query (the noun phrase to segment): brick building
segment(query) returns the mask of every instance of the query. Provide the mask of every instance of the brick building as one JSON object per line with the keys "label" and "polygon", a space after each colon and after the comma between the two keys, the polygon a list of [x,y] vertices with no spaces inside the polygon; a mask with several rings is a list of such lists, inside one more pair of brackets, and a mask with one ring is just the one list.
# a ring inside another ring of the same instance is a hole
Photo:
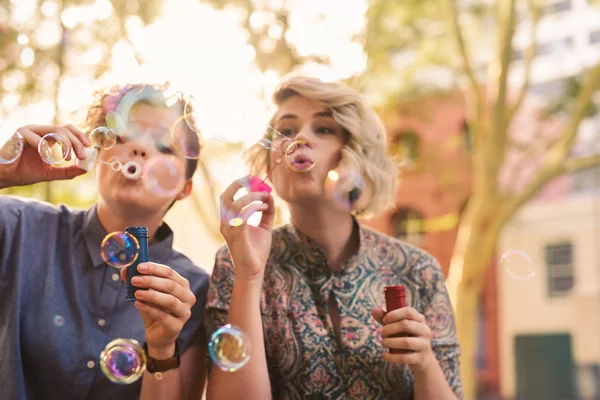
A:
{"label": "brick building", "polygon": [[[436,257],[447,275],[457,233],[458,221],[468,199],[471,182],[469,150],[470,142],[469,131],[464,119],[465,107],[462,97],[458,95],[438,94],[424,97],[406,104],[402,104],[380,113],[388,131],[390,152],[398,159],[401,169],[395,206],[374,218],[363,222],[368,226],[421,247]],[[478,361],[480,386],[482,395],[499,393],[497,300],[495,267],[489,269],[486,277],[480,317],[481,344]]]}

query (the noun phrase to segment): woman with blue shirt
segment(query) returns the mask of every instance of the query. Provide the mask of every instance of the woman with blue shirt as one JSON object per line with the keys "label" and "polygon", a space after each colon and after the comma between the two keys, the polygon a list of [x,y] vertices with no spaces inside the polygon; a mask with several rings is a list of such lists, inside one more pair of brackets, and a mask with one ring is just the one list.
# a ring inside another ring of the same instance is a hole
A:
{"label": "woman with blue shirt", "polygon": [[[107,125],[107,116],[129,93],[145,95],[128,110],[128,123],[112,148],[100,150],[94,168],[99,195],[98,202],[86,211],[10,196],[0,196],[0,400],[42,399],[141,399],[201,398],[205,380],[204,358],[206,353],[202,317],[209,276],[182,254],[173,249],[173,232],[162,220],[173,203],[188,196],[192,189],[192,178],[197,162],[174,151],[168,141],[171,129],[182,116],[185,102],[181,99],[168,106],[160,88],[130,84],[98,92],[88,110],[85,127],[27,125],[17,130],[24,140],[24,151],[14,163],[0,165],[0,189],[59,179],[69,179],[87,172],[75,166],[63,167],[50,165],[41,160],[37,148],[44,135],[55,132],[68,140],[78,160],[87,159],[91,143],[88,136],[93,129]],[[139,277],[132,283],[137,287],[152,290],[137,290],[135,303],[127,302],[123,268],[121,274],[102,259],[100,245],[107,233],[124,230],[131,226],[147,226],[149,234],[149,262],[138,264]],[[145,343],[149,364],[141,380],[128,385],[114,384],[105,377],[100,368],[100,354],[107,344],[117,338],[132,339]],[[116,157],[124,165],[129,162],[140,167],[155,159],[168,160],[180,176],[178,185],[169,195],[153,193],[138,180],[130,179],[112,170],[108,164]],[[177,124],[177,129],[192,129],[185,124]],[[199,149],[200,143],[192,141],[188,144]],[[195,132],[187,132],[187,137],[196,138]]]}

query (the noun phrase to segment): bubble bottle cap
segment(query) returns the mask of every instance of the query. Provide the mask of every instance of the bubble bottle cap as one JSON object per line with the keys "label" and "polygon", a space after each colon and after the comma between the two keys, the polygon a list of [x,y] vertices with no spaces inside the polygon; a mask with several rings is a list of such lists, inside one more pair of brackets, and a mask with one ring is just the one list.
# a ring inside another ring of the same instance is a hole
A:
{"label": "bubble bottle cap", "polygon": [[404,285],[398,285],[396,286],[389,286],[384,288],[384,292],[387,312],[400,308],[406,307],[406,290]]}
{"label": "bubble bottle cap", "polygon": [[387,297],[391,296],[395,297],[400,296],[406,297],[406,290],[404,285],[399,285],[395,286],[390,286],[384,287],[384,295]]}

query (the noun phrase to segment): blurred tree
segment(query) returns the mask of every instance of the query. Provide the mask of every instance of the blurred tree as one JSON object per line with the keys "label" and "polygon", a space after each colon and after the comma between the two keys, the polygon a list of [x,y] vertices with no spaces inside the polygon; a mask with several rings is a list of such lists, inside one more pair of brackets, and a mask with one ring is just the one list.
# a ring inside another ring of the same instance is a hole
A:
{"label": "blurred tree", "polygon": [[307,62],[315,62],[325,64],[330,61],[325,57],[300,55],[295,46],[289,42],[287,33],[290,27],[290,9],[288,0],[200,0],[213,5],[216,9],[224,9],[230,7],[235,7],[243,12],[243,28],[247,33],[247,43],[253,47],[256,53],[255,62],[260,71],[276,71],[280,76],[290,72],[297,66]]}
{"label": "blurred tree", "polygon": [[[69,109],[69,100],[61,97],[67,76],[72,84],[79,79],[96,79],[109,69],[112,59],[112,49],[120,41],[125,41],[135,50],[128,36],[127,24],[135,21],[147,24],[155,19],[161,10],[162,0],[42,0],[0,0],[0,119],[6,120],[20,107],[36,107],[36,115],[45,115],[45,121],[29,121],[25,111],[22,123],[45,123],[62,124],[71,122],[77,110]],[[13,188],[10,192],[18,194],[31,194],[51,202],[66,202],[72,205],[89,205],[94,198],[90,191],[82,191],[79,185],[54,182],[38,184],[33,188]],[[90,177],[82,177],[77,179],[84,184]]]}
{"label": "blurred tree", "polygon": [[[242,26],[247,36],[247,44],[251,45],[255,52],[254,64],[263,73],[270,73],[280,77],[291,72],[297,67],[310,62],[327,65],[330,61],[327,57],[312,55],[302,56],[289,40],[287,34],[290,28],[290,9],[288,0],[198,0],[211,5],[216,9],[221,10],[235,9],[243,14]],[[209,161],[203,158],[199,166],[203,180],[202,187],[207,187],[208,191],[194,191],[192,198],[195,207],[213,238],[218,241],[223,241],[219,228],[220,220],[210,217],[219,214],[218,195],[208,165]],[[215,160],[240,153],[243,147],[239,144],[219,143],[216,148],[210,148],[211,159]],[[276,215],[275,226],[285,222],[281,210],[281,203],[275,203],[279,211]],[[267,100],[271,94],[263,91],[262,96]]]}
{"label": "blurred tree", "polygon": [[[456,312],[458,336],[463,349],[462,372],[467,400],[475,399],[476,381],[477,315],[484,273],[492,261],[501,230],[513,215],[549,182],[561,174],[600,163],[600,155],[594,154],[581,158],[570,156],[581,121],[597,112],[592,96],[600,81],[600,64],[584,68],[583,76],[569,80],[564,95],[551,102],[540,118],[550,118],[563,129],[556,136],[538,135],[531,138],[513,137],[513,133],[529,134],[513,130],[516,115],[522,110],[529,88],[531,65],[536,55],[536,27],[545,4],[540,0],[500,0],[496,2],[460,2],[453,0],[428,1],[414,0],[399,2],[373,0],[370,4],[368,24],[365,37],[365,48],[369,57],[368,69],[361,81],[376,102],[391,107],[411,94],[420,96],[423,91],[465,89],[468,106],[468,124],[471,138],[470,155],[473,174],[473,184],[471,197],[461,220],[447,282],[448,289]],[[523,86],[509,89],[508,76],[515,53],[512,46],[516,23],[528,25],[529,45],[523,61]],[[502,178],[509,166],[509,154],[519,159],[513,167],[509,186]],[[531,177],[519,187],[513,183],[523,174],[523,168],[532,169]]]}

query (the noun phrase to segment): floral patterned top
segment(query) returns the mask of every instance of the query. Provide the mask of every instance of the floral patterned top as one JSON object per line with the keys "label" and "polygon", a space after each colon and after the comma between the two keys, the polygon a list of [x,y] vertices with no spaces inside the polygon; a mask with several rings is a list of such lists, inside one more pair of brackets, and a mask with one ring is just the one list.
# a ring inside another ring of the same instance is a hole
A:
{"label": "floral patterned top", "polygon": [[[454,317],[440,267],[433,257],[421,249],[359,225],[360,249],[343,264],[340,272],[332,273],[328,267],[325,254],[319,245],[292,225],[287,225],[274,230],[271,250],[267,264],[260,304],[263,322],[266,353],[273,398],[280,399],[326,398],[333,399],[413,399],[413,377],[407,365],[386,362],[382,357],[381,326],[371,315],[371,308],[378,306],[385,309],[383,287],[401,284],[406,286],[407,304],[422,313],[433,333],[432,347],[450,386],[459,398],[463,399],[459,365],[460,348],[456,337]],[[223,246],[217,253],[205,313],[205,321],[208,337],[220,326],[226,324],[235,273],[227,246]],[[328,310],[328,300],[332,291],[338,304],[340,317],[341,347],[338,343]]]}

